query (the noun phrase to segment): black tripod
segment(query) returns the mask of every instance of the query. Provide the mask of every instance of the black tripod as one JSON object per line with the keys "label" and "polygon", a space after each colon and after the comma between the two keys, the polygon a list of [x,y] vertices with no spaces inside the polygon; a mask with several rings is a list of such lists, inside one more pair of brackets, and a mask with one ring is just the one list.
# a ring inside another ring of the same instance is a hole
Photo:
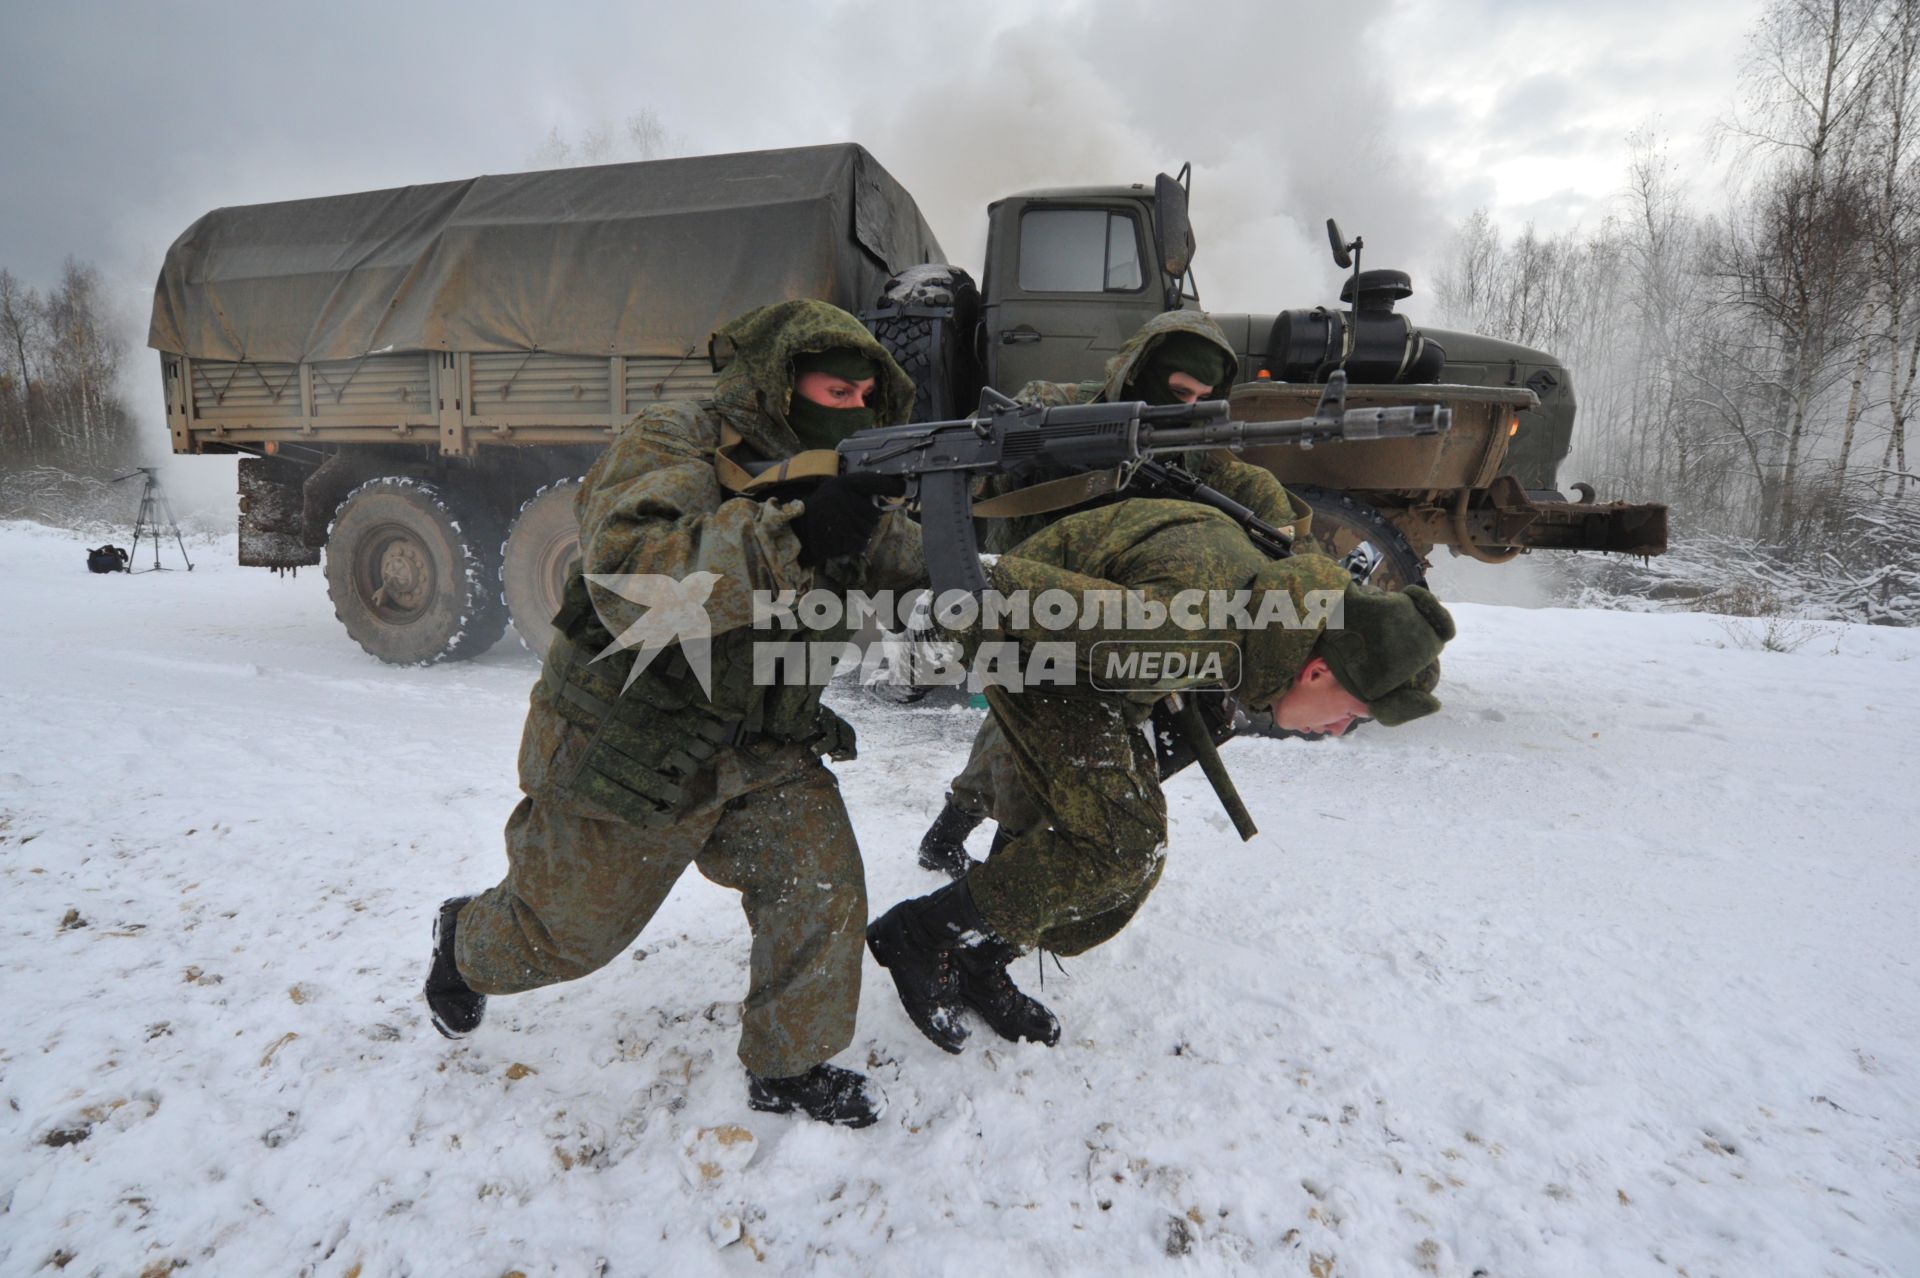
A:
{"label": "black tripod", "polygon": [[113,481],[122,482],[141,474],[145,477],[141,500],[133,531],[133,543],[128,555],[129,566],[137,554],[138,544],[143,533],[149,535],[153,543],[154,563],[151,569],[139,570],[128,567],[127,572],[166,570],[160,561],[160,544],[163,534],[172,533],[189,572],[194,568],[188,555],[172,508],[162,488],[154,467],[141,467]]}

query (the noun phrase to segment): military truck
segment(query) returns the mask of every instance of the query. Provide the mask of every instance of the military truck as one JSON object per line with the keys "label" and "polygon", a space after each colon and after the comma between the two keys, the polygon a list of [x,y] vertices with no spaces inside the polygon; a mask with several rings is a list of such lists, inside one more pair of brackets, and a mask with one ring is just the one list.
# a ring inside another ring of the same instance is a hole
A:
{"label": "military truck", "polygon": [[[156,287],[149,344],[159,351],[172,447],[177,453],[240,453],[240,563],[289,571],[322,563],[338,619],[369,654],[400,665],[472,657],[499,640],[509,620],[530,648],[544,651],[566,570],[579,553],[571,505],[580,475],[625,423],[652,402],[707,394],[722,358],[708,336],[728,318],[769,301],[811,295],[860,314],[917,380],[920,419],[965,416],[984,385],[1014,393],[1029,379],[1091,379],[1140,323],[1161,310],[1197,306],[1186,174],[1144,185],[1028,191],[992,203],[982,284],[949,262],[908,192],[862,147],[846,144],[520,174],[212,211],[171,246]],[[1576,407],[1568,373],[1548,354],[1474,335],[1415,330],[1392,306],[1411,289],[1400,272],[1355,271],[1342,294],[1349,307],[1215,316],[1240,352],[1244,382],[1229,393],[1238,417],[1299,416],[1333,369],[1347,370],[1354,402],[1449,402],[1456,428],[1444,439],[1370,442],[1257,456],[1314,505],[1321,535],[1340,554],[1360,547],[1384,586],[1418,580],[1434,546],[1493,560],[1536,547],[1658,553],[1665,548],[1665,507],[1566,501],[1556,489]]]}

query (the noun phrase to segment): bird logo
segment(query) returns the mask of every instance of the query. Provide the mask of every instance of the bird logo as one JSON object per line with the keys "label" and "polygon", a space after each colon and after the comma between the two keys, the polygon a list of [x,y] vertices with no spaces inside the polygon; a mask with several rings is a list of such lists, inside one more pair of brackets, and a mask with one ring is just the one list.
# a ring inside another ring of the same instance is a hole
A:
{"label": "bird logo", "polygon": [[592,660],[597,661],[619,651],[632,649],[637,655],[622,691],[631,686],[656,654],[678,643],[704,694],[711,696],[711,654],[712,620],[705,605],[721,575],[705,571],[694,571],[681,578],[655,574],[586,574],[587,581],[644,610]]}

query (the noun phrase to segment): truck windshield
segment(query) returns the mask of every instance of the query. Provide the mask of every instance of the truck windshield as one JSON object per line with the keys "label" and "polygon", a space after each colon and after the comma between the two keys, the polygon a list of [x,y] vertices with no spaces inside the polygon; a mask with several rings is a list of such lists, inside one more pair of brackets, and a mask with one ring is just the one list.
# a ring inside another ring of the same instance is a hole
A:
{"label": "truck windshield", "polygon": [[1027,292],[1077,292],[1138,291],[1143,285],[1136,220],[1126,213],[1091,209],[1034,209],[1022,213],[1019,267],[1020,289]]}

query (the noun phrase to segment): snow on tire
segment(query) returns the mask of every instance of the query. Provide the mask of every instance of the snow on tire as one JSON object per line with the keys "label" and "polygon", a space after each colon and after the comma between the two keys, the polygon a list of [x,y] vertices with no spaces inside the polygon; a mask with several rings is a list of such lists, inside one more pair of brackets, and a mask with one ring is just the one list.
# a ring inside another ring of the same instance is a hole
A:
{"label": "snow on tire", "polygon": [[500,551],[500,597],[525,648],[543,658],[555,632],[550,621],[559,609],[567,575],[580,559],[578,525],[573,506],[581,482],[579,478],[558,481],[540,489],[520,506]]}
{"label": "snow on tire", "polygon": [[366,652],[393,665],[423,665],[471,658],[489,649],[504,633],[507,617],[498,593],[500,522],[481,498],[404,476],[384,476],[362,483],[340,503],[328,532],[324,571],[337,618]]}

